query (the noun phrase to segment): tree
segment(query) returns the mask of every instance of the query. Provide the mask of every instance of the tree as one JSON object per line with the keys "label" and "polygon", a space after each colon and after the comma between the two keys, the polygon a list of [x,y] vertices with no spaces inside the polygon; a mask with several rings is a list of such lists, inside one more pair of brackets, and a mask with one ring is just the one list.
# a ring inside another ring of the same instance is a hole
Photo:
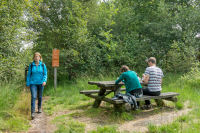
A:
{"label": "tree", "polygon": [[25,40],[30,39],[29,33],[27,28],[25,12],[34,14],[35,19],[37,16],[36,9],[40,0],[35,0],[30,2],[21,0],[17,1],[13,0],[1,0],[0,3],[0,55],[0,79],[4,81],[7,81],[16,77],[16,74],[18,70],[23,68],[22,64],[24,64],[23,61],[22,55],[20,50],[23,45],[22,41],[27,41]]}

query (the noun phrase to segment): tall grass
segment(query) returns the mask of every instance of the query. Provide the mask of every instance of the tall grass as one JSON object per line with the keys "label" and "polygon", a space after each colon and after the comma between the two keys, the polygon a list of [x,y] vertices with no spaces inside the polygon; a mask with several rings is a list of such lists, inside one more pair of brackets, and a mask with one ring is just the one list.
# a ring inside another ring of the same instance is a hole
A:
{"label": "tall grass", "polygon": [[11,131],[18,131],[27,130],[29,126],[29,121],[28,121],[30,109],[30,103],[28,99],[31,97],[26,93],[22,93],[21,89],[20,88],[21,86],[15,84],[11,84],[9,85],[5,85],[0,87],[0,127],[0,131],[10,132]]}

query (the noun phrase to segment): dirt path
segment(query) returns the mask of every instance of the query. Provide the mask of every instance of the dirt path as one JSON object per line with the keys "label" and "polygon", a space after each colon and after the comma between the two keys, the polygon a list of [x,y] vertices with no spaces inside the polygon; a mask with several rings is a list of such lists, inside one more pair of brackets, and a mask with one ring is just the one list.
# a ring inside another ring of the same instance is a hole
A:
{"label": "dirt path", "polygon": [[35,119],[30,122],[31,127],[28,132],[29,133],[52,133],[56,130],[56,126],[52,124],[51,123],[52,118],[51,118],[47,116],[43,113],[39,113],[41,114],[36,114],[36,115]]}
{"label": "dirt path", "polygon": [[[118,130],[121,132],[127,131],[130,132],[148,132],[148,128],[149,124],[158,125],[158,126],[161,125],[171,123],[175,120],[180,116],[187,114],[188,112],[192,110],[186,107],[183,109],[178,111],[173,108],[170,108],[164,107],[162,110],[157,113],[155,113],[154,109],[148,110],[143,111],[139,113],[140,114],[134,116],[135,118],[134,120],[130,121],[128,121],[122,124],[118,124]],[[75,111],[76,112],[82,112],[82,110],[73,110],[73,111],[65,110],[66,111],[56,113],[51,116],[46,116],[44,113],[38,114],[37,113],[35,119],[30,122],[31,127],[28,132],[29,133],[52,133],[56,131],[56,126],[51,123],[51,122],[56,116],[60,116],[60,115],[73,113]],[[86,133],[89,131],[94,130],[102,123],[100,119],[96,118],[94,119],[87,117],[79,117],[74,119],[85,124],[85,131]]]}
{"label": "dirt path", "polygon": [[[31,127],[29,128],[28,133],[54,133],[52,132],[56,131],[56,126],[51,123],[51,122],[53,118],[54,117],[45,115],[45,113],[43,112],[41,113],[36,113],[34,120],[31,120],[30,123]],[[48,97],[43,97],[43,104],[47,99],[48,101]],[[37,108],[37,103],[36,105],[36,110]]]}

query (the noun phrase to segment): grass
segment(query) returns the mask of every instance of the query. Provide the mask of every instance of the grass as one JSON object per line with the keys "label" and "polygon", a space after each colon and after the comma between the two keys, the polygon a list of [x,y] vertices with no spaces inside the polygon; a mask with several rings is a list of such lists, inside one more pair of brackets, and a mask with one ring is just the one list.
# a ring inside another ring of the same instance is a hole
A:
{"label": "grass", "polygon": [[12,85],[1,86],[0,89],[1,93],[0,94],[0,131],[8,132],[13,131],[25,131],[30,127],[29,123],[29,119],[28,121],[30,114],[29,116],[30,109],[29,94],[24,92],[22,93],[20,89],[18,89],[22,86],[18,86],[15,84],[10,84]]}
{"label": "grass", "polygon": [[89,133],[121,133],[117,131],[117,127],[113,126],[104,126],[100,127],[101,126],[97,127],[97,130],[89,131]]}
{"label": "grass", "polygon": [[97,120],[104,124],[114,124],[121,123],[125,121],[129,121],[134,119],[134,115],[130,113],[124,111],[122,112],[117,112],[112,109],[114,107],[107,108],[103,107],[99,108],[95,108],[89,107],[87,109],[83,109],[85,110],[80,112],[76,111],[76,112],[70,114],[70,117],[74,118],[81,117],[88,117],[92,119],[99,119]]}
{"label": "grass", "polygon": [[[161,126],[149,125],[149,132],[152,133],[175,133],[179,132],[184,133],[199,133],[200,127],[199,128],[200,120],[195,119],[195,115],[188,114],[190,115],[185,115],[180,117],[175,121],[171,124],[169,124]],[[194,111],[190,112],[193,113],[194,113]]]}
{"label": "grass", "polygon": [[[101,107],[96,109],[91,107],[94,100],[83,95],[79,94],[79,91],[86,89],[98,89],[96,86],[88,85],[87,81],[104,80],[115,80],[116,78],[111,77],[107,77],[95,78],[94,79],[88,78],[84,78],[71,82],[67,82],[61,83],[55,91],[51,88],[46,89],[45,94],[51,96],[50,100],[46,101],[45,106],[44,104],[45,110],[49,115],[64,110],[70,110],[74,111],[65,117],[66,118],[72,120],[76,120],[76,118],[87,117],[94,119],[98,119],[101,124],[96,130],[92,130],[91,133],[106,132],[111,132],[118,133],[117,128],[113,128],[119,124],[127,121],[134,120],[136,115],[141,113],[140,111],[134,112],[127,112],[123,111],[123,113],[115,112],[112,105],[105,103]],[[158,132],[162,133],[169,132],[180,132],[184,130],[188,132],[194,130],[194,132],[200,130],[198,126],[200,118],[195,121],[189,120],[198,117],[200,100],[196,98],[199,97],[200,91],[199,89],[200,85],[199,78],[193,77],[197,79],[190,81],[184,78],[184,76],[177,74],[166,74],[163,83],[163,92],[167,92],[171,91],[180,93],[180,96],[178,96],[178,102],[172,105],[176,108],[174,109],[180,110],[184,108],[184,104],[187,102],[189,103],[188,107],[192,108],[194,113],[191,115],[184,116],[179,118],[171,124],[162,126],[149,125],[149,130],[151,133]],[[58,127],[58,132],[64,130],[63,128],[67,126],[65,123],[63,127],[63,123],[56,122]],[[162,109],[159,108],[155,109],[153,114],[159,113]],[[84,125],[81,130],[85,130]],[[79,125],[81,123],[75,122]],[[66,130],[69,131],[68,127]],[[193,123],[193,126],[190,124]]]}
{"label": "grass", "polygon": [[53,123],[57,125],[58,126],[58,130],[54,133],[84,133],[85,128],[85,124],[74,120],[67,117],[67,115],[63,115],[56,117],[53,121]]}
{"label": "grass", "polygon": [[[60,133],[64,132],[68,133],[85,132],[86,127],[86,123],[78,121],[78,118],[86,117],[94,120],[98,120],[97,124],[99,124],[96,129],[88,132],[93,133],[117,133],[119,132],[117,128],[118,125],[128,121],[134,120],[137,115],[141,115],[141,111],[124,112],[126,111],[119,112],[115,112],[111,104],[105,103],[99,108],[91,108],[94,100],[84,95],[79,94],[79,91],[89,89],[99,89],[95,86],[90,85],[86,82],[90,81],[107,80],[115,80],[112,75],[107,77],[93,78],[86,77],[79,79],[75,81],[67,81],[59,82],[58,87],[55,91],[51,85],[45,87],[44,95],[50,97],[43,104],[43,109],[46,114],[51,115],[56,112],[60,112],[69,111],[68,115],[61,115],[54,118],[53,123],[57,125],[57,129],[56,133]],[[184,116],[179,117],[179,118],[170,124],[159,126],[154,125],[150,124],[148,128],[150,133],[174,133],[178,132],[189,133],[198,133],[200,129],[200,98],[199,100],[200,92],[200,81],[199,74],[189,73],[183,76],[176,74],[166,74],[163,80],[163,92],[167,92],[171,91],[180,93],[178,100],[177,104],[167,103],[167,106],[174,107],[175,110],[180,110],[184,108],[186,103],[189,104],[188,107],[192,109],[192,112]],[[1,92],[0,95],[0,131],[10,132],[11,131],[25,131],[29,128],[30,110],[30,93],[21,92],[15,84],[9,85],[0,87]],[[161,112],[163,108],[156,108],[151,114],[156,114]]]}

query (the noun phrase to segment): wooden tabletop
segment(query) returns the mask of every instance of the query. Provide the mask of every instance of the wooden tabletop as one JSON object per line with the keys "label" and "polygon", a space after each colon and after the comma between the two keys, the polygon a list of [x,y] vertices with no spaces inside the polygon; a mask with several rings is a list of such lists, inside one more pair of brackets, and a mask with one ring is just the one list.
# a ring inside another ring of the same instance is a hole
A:
{"label": "wooden tabletop", "polygon": [[[123,81],[122,83],[121,81],[119,84],[115,84],[115,81],[89,81],[88,84],[92,85],[96,85],[102,87],[109,87],[107,88],[112,87],[120,87],[124,85]],[[144,85],[142,81],[140,81],[141,85],[143,86],[147,86],[145,85]]]}
{"label": "wooden tabletop", "polygon": [[89,81],[88,84],[100,86],[105,87],[120,87],[124,85],[124,83],[122,82],[118,83],[120,84],[115,84],[115,81]]}

